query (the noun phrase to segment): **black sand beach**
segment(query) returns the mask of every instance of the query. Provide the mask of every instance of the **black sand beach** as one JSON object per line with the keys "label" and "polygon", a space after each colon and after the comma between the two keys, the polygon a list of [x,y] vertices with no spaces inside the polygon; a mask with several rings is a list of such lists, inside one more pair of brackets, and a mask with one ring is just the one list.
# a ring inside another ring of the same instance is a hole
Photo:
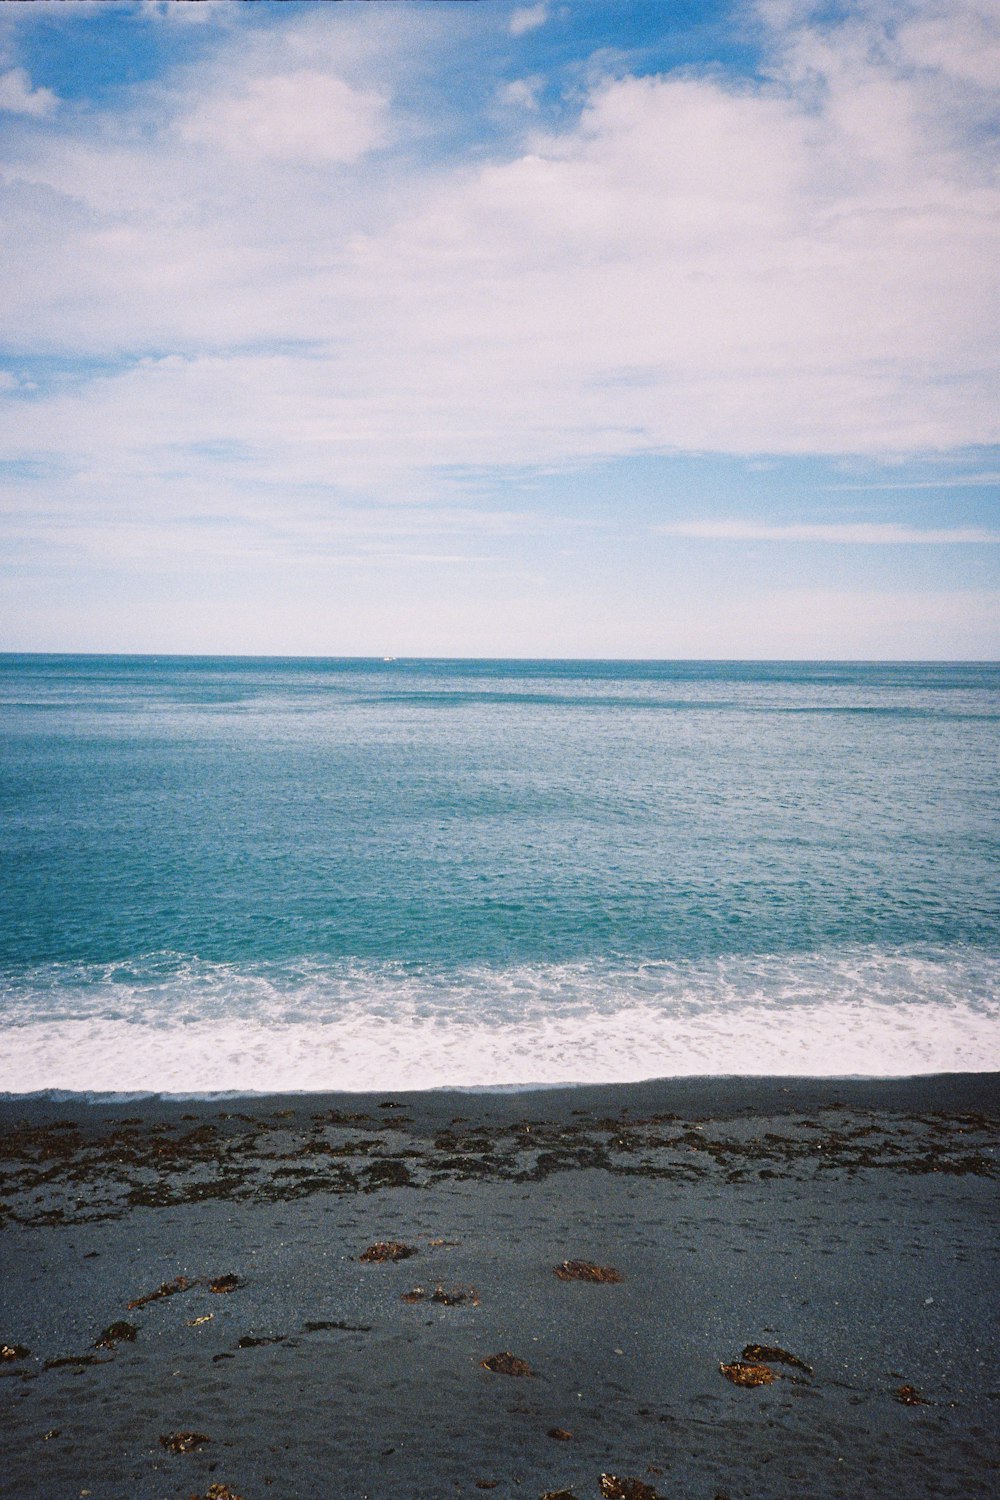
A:
{"label": "black sand beach", "polygon": [[[895,1081],[691,1080],[505,1095],[314,1096],[102,1105],[17,1099],[0,1104],[2,1495],[147,1500],[209,1495],[257,1500],[543,1496],[780,1500],[796,1497],[991,1497],[1000,1493],[997,1160],[1000,1089],[996,1075]],[[560,1278],[564,1260],[615,1268],[621,1281]],[[482,1361],[511,1353],[531,1374],[494,1372]],[[406,1246],[398,1259],[363,1256],[376,1241]]]}

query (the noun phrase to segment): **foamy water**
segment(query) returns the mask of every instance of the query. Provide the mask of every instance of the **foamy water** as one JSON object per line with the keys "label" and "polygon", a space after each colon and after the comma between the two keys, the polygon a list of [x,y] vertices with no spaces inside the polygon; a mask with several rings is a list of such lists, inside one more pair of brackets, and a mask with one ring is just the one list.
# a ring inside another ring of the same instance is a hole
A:
{"label": "foamy water", "polygon": [[163,954],[124,969],[48,968],[3,987],[7,1023],[0,1044],[0,1092],[173,1093],[519,1087],[703,1075],[899,1076],[952,1071],[1000,1071],[1000,959],[986,952],[914,956],[860,949],[848,952],[681,964],[524,966],[507,970],[409,971],[398,965],[299,963],[240,971],[230,965],[206,965]]}

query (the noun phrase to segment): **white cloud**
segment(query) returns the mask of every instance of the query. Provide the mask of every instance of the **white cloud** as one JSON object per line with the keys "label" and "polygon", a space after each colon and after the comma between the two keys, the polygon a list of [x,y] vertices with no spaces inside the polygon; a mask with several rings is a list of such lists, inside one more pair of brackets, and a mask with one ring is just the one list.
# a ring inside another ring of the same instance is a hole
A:
{"label": "white cloud", "polygon": [[27,72],[22,68],[13,68],[0,73],[0,111],[40,118],[47,117],[55,111],[60,101],[52,90],[45,87],[33,88]]}
{"label": "white cloud", "polygon": [[523,35],[544,25],[548,18],[549,11],[547,3],[541,3],[530,6],[517,8],[511,14],[508,28],[511,35],[517,37]]}
{"label": "white cloud", "polygon": [[921,15],[919,8],[897,31],[897,41],[905,56],[918,66],[943,72],[956,79],[990,90],[1000,87],[1000,44],[994,0],[984,0],[980,4],[967,0],[964,4],[952,3]]}
{"label": "white cloud", "polygon": [[655,529],[662,534],[709,541],[742,541],[826,543],[860,545],[940,545],[1000,543],[1000,532],[974,527],[923,529],[896,523],[806,523],[781,525],[739,520],[692,520],[664,524]]}
{"label": "white cloud", "polygon": [[501,86],[498,92],[498,98],[501,104],[516,109],[534,111],[539,110],[539,95],[544,85],[544,77],[536,76],[515,79]]}
{"label": "white cloud", "polygon": [[386,99],[377,91],[352,87],[342,79],[326,73],[304,69],[289,73],[249,79],[241,88],[199,100],[179,124],[180,137],[187,144],[246,158],[270,157],[280,160],[315,162],[352,162],[386,141]]}
{"label": "white cloud", "polygon": [[[915,69],[909,53],[874,47],[872,27],[796,28],[775,38],[774,83],[734,85],[717,76],[622,77],[595,83],[575,124],[535,135],[518,154],[416,167],[408,154],[365,154],[402,132],[385,101],[396,65],[342,47],[351,75],[332,72],[335,47],[312,17],[307,28],[288,25],[273,56],[233,45],[205,72],[184,74],[182,101],[160,90],[145,101],[141,132],[128,121],[87,120],[13,155],[1,315],[13,346],[85,353],[178,348],[191,356],[170,375],[178,441],[191,420],[226,439],[249,425],[302,455],[306,468],[346,471],[460,463],[546,463],[675,448],[735,452],[909,452],[991,442],[999,435],[994,390],[998,330],[992,313],[1000,195],[988,140],[963,112],[968,89],[955,64]],[[130,371],[80,399],[98,409],[105,433],[129,429],[136,378]],[[64,400],[37,429],[57,445],[81,429]],[[987,19],[973,16],[963,45],[960,13],[949,47],[980,50]],[[281,364],[246,352],[273,342],[310,345]],[[341,170],[308,180],[287,170],[293,164]]]}
{"label": "white cloud", "polygon": [[[181,517],[218,513],[226,526],[184,536],[188,552],[236,545],[228,523],[239,520],[241,556],[320,556],[332,536],[344,559],[372,558],[365,536],[387,547],[432,494],[446,513],[433,535],[406,531],[414,558],[479,557],[477,524],[461,519],[462,479],[450,488],[439,472],[501,465],[567,466],[612,456],[682,450],[780,454],[934,452],[995,441],[997,176],[961,58],[982,47],[987,18],[959,12],[947,44],[926,35],[876,47],[874,27],[792,28],[774,36],[774,79],[761,85],[693,74],[598,79],[575,119],[524,140],[428,160],[433,122],[402,119],[397,69],[437,65],[440,33],[419,34],[424,8],[358,7],[344,26],[324,14],[268,29],[265,45],[236,29],[204,65],[142,90],[124,115],[77,110],[8,146],[0,315],[9,348],[108,362],[28,397],[0,393],[0,446],[10,458],[51,463],[45,535],[58,550],[78,519],[94,550],[146,549]],[[761,635],[759,602],[714,624],[688,599],[670,613],[624,616],[614,641],[591,623],[592,605],[555,598],[547,615],[528,585],[503,608],[524,623],[509,649],[654,654],[766,654],[793,640],[800,655],[866,649],[847,597],[833,599],[813,634],[779,610]],[[985,605],[963,636],[959,597],[940,604],[940,630],[875,620],[898,654],[960,654],[987,639]],[[755,539],[913,543],[994,540],[991,532],[855,526],[756,529]],[[503,649],[506,639],[477,621],[475,598],[410,649]],[[364,500],[360,530],[351,530],[337,506]]]}

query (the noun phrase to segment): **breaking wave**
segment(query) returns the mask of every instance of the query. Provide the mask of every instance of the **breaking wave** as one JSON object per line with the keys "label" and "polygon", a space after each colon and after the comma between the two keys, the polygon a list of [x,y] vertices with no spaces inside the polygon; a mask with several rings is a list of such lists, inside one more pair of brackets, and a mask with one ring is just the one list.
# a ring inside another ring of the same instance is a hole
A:
{"label": "breaking wave", "polygon": [[116,965],[53,965],[0,977],[0,1091],[19,1094],[40,1091],[180,1094],[528,1087],[699,1075],[897,1076],[954,1071],[1000,1071],[1000,954],[977,948],[924,950],[917,953],[861,948],[765,957],[731,956],[703,962],[604,962],[451,968],[315,958],[256,965],[221,964],[163,952]]}

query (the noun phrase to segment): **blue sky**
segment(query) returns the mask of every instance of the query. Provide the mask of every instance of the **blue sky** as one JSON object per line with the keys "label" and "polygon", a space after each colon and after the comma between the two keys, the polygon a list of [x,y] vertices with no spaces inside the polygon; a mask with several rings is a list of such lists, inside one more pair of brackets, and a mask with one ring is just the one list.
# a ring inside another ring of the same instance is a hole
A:
{"label": "blue sky", "polygon": [[0,6],[0,156],[5,273],[0,292],[0,649],[431,655],[951,658],[1000,656],[997,96],[1000,89],[1000,22],[989,0],[755,3],[342,3]]}

